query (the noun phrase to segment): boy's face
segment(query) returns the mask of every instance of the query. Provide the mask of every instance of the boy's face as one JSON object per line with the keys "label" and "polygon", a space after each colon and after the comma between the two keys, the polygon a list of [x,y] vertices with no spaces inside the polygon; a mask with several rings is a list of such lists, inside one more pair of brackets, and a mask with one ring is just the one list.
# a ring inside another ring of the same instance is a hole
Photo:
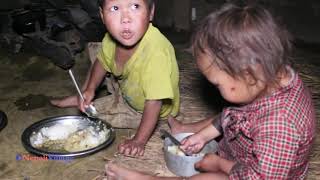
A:
{"label": "boy's face", "polygon": [[148,6],[144,0],[106,0],[103,9],[100,9],[100,13],[102,20],[108,31],[116,40],[124,46],[130,47],[135,45],[143,36],[147,30],[149,23],[153,17],[153,8],[149,13]]}

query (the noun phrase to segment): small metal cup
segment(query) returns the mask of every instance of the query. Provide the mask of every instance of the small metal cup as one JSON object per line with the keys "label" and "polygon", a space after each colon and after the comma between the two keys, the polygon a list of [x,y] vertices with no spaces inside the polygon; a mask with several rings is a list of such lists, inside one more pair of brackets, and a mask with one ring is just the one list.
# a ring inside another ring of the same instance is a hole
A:
{"label": "small metal cup", "polygon": [[[168,146],[170,146],[174,145],[170,139],[171,138],[165,138],[164,145],[164,156],[166,164],[169,170],[173,173],[179,176],[188,177],[200,173],[194,168],[194,164],[199,161],[204,157],[202,156],[183,156],[174,154],[168,151]],[[214,140],[212,140],[206,144],[200,153],[215,153],[218,149],[218,143]],[[191,135],[194,133],[178,133],[180,134],[172,135],[179,141],[180,141],[186,137]]]}

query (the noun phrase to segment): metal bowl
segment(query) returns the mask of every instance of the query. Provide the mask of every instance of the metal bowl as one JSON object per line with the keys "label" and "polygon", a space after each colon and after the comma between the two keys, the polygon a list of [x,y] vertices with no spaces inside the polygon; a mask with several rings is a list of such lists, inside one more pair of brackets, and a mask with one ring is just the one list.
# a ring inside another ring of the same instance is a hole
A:
{"label": "metal bowl", "polygon": [[[43,156],[48,156],[74,158],[87,156],[91,154],[95,153],[107,147],[112,143],[115,138],[115,132],[110,124],[99,119],[82,116],[75,116],[64,116],[52,117],[44,119],[33,124],[26,129],[24,131],[21,137],[22,143],[26,150],[36,155]],[[106,128],[110,130],[105,141],[99,145],[95,147],[81,151],[73,152],[69,152],[61,150],[40,149],[40,148],[33,147],[31,140],[31,136],[36,133],[40,131],[43,127],[49,127],[60,124],[69,124],[72,123],[76,123],[78,130],[80,130],[90,126],[92,126],[99,129]]]}
{"label": "metal bowl", "polygon": [[[166,164],[166,165],[171,172],[179,176],[181,176],[188,177],[200,173],[194,168],[194,164],[202,159],[203,159],[204,156],[192,156],[178,155],[168,151],[168,146],[170,146],[174,145],[170,139],[169,138],[165,138],[164,145],[164,156]],[[218,149],[218,145],[216,141],[215,140],[211,140],[211,141],[207,143],[201,151],[200,153],[204,155],[204,154],[209,153],[215,153]],[[179,134],[172,135],[179,141],[183,140],[184,138],[193,134],[194,133],[179,133]]]}

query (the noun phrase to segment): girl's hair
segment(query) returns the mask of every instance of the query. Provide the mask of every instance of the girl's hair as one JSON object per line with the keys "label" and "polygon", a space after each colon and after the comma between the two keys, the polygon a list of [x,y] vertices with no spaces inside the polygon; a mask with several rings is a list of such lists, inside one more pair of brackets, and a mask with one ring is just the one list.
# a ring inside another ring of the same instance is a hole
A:
{"label": "girl's hair", "polygon": [[[263,75],[260,79],[268,83],[276,83],[280,72],[287,72],[285,67],[289,64],[291,48],[291,38],[288,32],[280,27],[270,13],[265,9],[257,5],[249,5],[241,7],[231,4],[227,4],[217,11],[212,13],[205,18],[196,30],[192,39],[192,45],[193,55],[197,58],[203,53],[209,54],[212,60],[218,67],[226,72],[234,78],[244,77],[244,73],[250,73],[256,80]],[[262,72],[257,70],[257,65],[260,65]]]}
{"label": "girl's hair", "polygon": [[[153,5],[154,5],[154,0],[143,0],[147,3],[148,7],[149,12],[151,10]],[[105,1],[108,1],[106,0],[98,0],[98,3],[99,7],[103,8],[103,4],[104,6]]]}

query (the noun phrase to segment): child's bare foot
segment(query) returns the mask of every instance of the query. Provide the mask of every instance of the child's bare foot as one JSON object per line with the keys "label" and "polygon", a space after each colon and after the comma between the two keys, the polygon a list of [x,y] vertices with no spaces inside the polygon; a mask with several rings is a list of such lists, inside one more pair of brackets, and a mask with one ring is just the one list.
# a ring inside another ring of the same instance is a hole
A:
{"label": "child's bare foot", "polygon": [[150,180],[152,177],[150,175],[144,174],[140,172],[132,170],[126,169],[128,168],[121,167],[115,164],[110,162],[111,163],[106,164],[105,168],[108,179],[115,180],[120,180],[118,179],[125,180]]}
{"label": "child's bare foot", "polygon": [[184,132],[184,128],[182,127],[185,125],[173,117],[171,116],[169,116],[168,119],[168,123],[171,130],[171,133],[174,134],[180,133]]}
{"label": "child's bare foot", "polygon": [[69,96],[67,97],[66,97],[62,99],[56,99],[50,100],[50,103],[55,106],[62,108],[69,107],[77,107],[78,105],[78,97],[76,96]]}

